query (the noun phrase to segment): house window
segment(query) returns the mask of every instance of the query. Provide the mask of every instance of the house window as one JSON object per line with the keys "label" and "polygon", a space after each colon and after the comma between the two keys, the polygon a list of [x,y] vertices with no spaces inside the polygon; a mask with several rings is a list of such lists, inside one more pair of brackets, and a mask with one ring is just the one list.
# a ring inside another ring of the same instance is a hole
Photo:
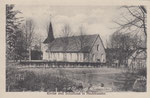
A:
{"label": "house window", "polygon": [[99,43],[97,46],[97,51],[99,51]]}
{"label": "house window", "polygon": [[53,60],[53,53],[51,53],[51,57]]}
{"label": "house window", "polygon": [[95,55],[93,53],[92,58],[93,56],[93,61],[95,61]]}
{"label": "house window", "polygon": [[59,57],[59,52],[58,54],[58,59]]}
{"label": "house window", "polygon": [[55,53],[53,53],[54,57],[55,60]]}
{"label": "house window", "polygon": [[50,57],[50,53],[48,51],[48,60]]}
{"label": "house window", "polygon": [[86,57],[86,53],[83,54],[83,58],[85,61]]}
{"label": "house window", "polygon": [[101,54],[102,63],[104,60],[104,56],[105,55]]}
{"label": "house window", "polygon": [[83,61],[83,54],[81,52],[80,56],[80,60]]}
{"label": "house window", "polygon": [[77,53],[77,61],[79,61],[79,53]]}
{"label": "house window", "polygon": [[97,59],[98,62],[100,62],[100,59]]}
{"label": "house window", "polygon": [[51,58],[51,53],[49,53],[49,58]]}
{"label": "house window", "polygon": [[70,59],[72,59],[72,53],[70,53]]}
{"label": "house window", "polygon": [[67,55],[68,54],[64,53],[63,54],[64,57],[63,58],[65,62],[67,59]]}

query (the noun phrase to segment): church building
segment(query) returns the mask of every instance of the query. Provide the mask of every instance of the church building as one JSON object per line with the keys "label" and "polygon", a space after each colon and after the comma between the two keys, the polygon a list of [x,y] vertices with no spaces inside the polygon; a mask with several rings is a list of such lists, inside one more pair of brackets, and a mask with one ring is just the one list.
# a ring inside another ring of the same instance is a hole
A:
{"label": "church building", "polygon": [[44,46],[43,53],[43,60],[53,61],[57,61],[74,62],[100,62],[105,63],[106,61],[106,55],[104,46],[102,41],[99,35],[98,34],[90,35],[84,35],[76,36],[64,37],[54,38],[52,25],[50,22],[49,26],[49,30],[48,35],[44,42],[43,41]]}

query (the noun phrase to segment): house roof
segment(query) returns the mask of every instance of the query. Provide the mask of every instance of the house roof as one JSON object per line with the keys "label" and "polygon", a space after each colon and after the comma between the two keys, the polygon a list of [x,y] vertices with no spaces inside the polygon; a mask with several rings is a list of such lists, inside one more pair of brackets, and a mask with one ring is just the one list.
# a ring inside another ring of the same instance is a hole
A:
{"label": "house roof", "polygon": [[49,46],[47,50],[47,51],[54,52],[89,52],[93,46],[94,42],[95,42],[99,35],[97,34],[93,34],[95,35],[85,35],[79,36],[63,37],[57,38],[53,41],[50,43],[49,42]]}
{"label": "house roof", "polygon": [[138,59],[142,59],[140,58],[145,59],[146,59],[147,55],[146,53],[146,49],[138,49],[132,53],[129,57],[129,59],[134,59],[132,58],[136,59],[134,58]]}

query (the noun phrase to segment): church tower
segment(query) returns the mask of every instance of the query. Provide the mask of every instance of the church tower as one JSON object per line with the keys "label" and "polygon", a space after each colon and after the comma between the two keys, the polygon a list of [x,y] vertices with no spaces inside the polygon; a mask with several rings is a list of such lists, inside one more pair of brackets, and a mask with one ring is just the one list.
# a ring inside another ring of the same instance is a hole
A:
{"label": "church tower", "polygon": [[42,43],[46,44],[51,43],[54,39],[53,30],[51,22],[50,22],[48,28],[48,30],[47,34],[48,32],[47,36],[48,35],[44,42]]}
{"label": "church tower", "polygon": [[43,60],[47,60],[48,58],[48,53],[46,53],[46,51],[48,48],[48,44],[52,42],[54,40],[54,36],[53,32],[52,23],[50,22],[48,26],[47,34],[48,32],[47,37],[46,39],[45,39],[43,43],[43,47],[42,52],[43,50]]}

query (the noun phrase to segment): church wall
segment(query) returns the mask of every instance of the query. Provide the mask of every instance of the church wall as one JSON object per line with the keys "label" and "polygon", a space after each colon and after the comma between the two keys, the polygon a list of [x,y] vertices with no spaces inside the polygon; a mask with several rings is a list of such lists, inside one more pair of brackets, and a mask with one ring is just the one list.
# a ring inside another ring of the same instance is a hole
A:
{"label": "church wall", "polygon": [[48,55],[46,51],[48,49],[48,45],[46,44],[42,44],[42,48],[43,56],[43,60],[47,60],[48,59]]}
{"label": "church wall", "polygon": [[99,36],[98,37],[95,42],[93,46],[89,55],[89,61],[98,62],[106,62],[106,55],[104,47],[101,40]]}
{"label": "church wall", "polygon": [[43,60],[58,61],[63,61],[78,62],[84,62],[82,61],[87,62],[106,62],[106,55],[104,47],[101,40],[99,36],[98,37],[95,42],[90,52],[91,53],[62,53],[60,52],[56,53],[46,52],[47,48],[48,50],[48,46],[47,44],[43,44],[42,48],[43,54]]}
{"label": "church wall", "polygon": [[76,62],[83,62],[84,59],[83,56],[84,58],[83,53],[55,53],[47,52],[48,57],[47,60],[54,61],[63,61]]}

